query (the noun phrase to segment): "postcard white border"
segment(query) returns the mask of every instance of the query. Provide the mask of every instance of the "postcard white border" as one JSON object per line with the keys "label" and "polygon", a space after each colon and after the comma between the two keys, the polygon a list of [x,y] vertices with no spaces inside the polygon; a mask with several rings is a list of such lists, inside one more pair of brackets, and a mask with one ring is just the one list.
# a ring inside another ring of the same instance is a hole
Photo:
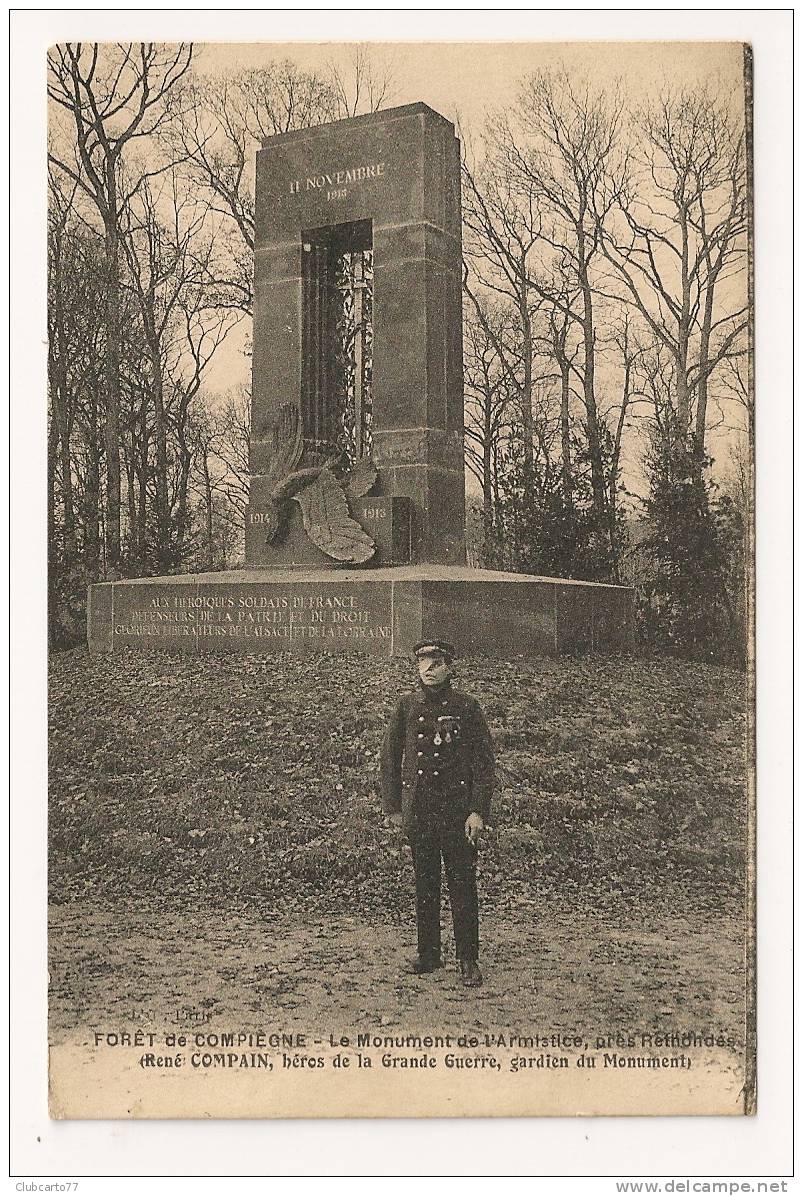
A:
{"label": "postcard white border", "polygon": [[[791,1169],[791,791],[792,451],[792,316],[791,11],[527,10],[400,10],[234,11],[187,9],[137,11],[15,9],[11,14],[11,415],[9,457],[12,580],[10,615],[11,710],[12,1074],[12,1173],[22,1178],[91,1175],[283,1175],[652,1176],[777,1176]],[[458,1122],[262,1122],[52,1123],[46,1107],[45,898],[46,886],[45,605],[45,206],[45,49],[60,40],[343,41],[348,30],[355,40],[735,40],[753,43],[755,64],[758,546],[759,977],[759,1113],[749,1119],[606,1119]],[[614,1192],[613,1179],[573,1181],[550,1184],[559,1191]],[[78,1191],[135,1191],[136,1181],[86,1181]],[[186,1191],[206,1191],[204,1182],[193,1178]],[[164,1191],[184,1191],[181,1180],[171,1179]]]}

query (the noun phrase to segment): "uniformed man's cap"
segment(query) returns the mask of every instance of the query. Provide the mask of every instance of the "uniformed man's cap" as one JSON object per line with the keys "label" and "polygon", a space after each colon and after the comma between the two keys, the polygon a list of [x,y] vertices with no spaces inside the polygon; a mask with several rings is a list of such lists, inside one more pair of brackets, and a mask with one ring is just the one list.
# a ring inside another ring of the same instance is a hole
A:
{"label": "uniformed man's cap", "polygon": [[438,637],[431,637],[420,641],[413,647],[413,654],[416,659],[438,652],[442,653],[448,660],[452,660],[456,657],[456,652],[453,644],[445,639]]}

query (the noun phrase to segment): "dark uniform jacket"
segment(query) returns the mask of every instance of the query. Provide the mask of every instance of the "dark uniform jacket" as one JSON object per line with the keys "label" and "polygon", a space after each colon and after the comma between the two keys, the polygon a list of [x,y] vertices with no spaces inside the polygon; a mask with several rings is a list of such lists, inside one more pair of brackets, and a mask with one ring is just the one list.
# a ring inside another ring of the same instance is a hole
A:
{"label": "dark uniform jacket", "polygon": [[461,827],[470,813],[477,813],[486,821],[489,817],[494,778],[494,760],[492,740],[478,700],[447,685],[434,692],[422,687],[402,696],[397,703],[385,735],[381,755],[382,807],[387,814],[402,812],[404,829],[409,834],[415,829],[416,815],[424,802],[437,801],[443,820]]}

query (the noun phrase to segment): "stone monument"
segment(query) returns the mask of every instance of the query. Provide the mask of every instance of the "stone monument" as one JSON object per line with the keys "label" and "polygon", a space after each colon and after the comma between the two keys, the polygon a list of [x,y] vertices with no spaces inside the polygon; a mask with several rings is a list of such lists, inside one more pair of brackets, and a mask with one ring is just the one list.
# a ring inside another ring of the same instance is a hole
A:
{"label": "stone monument", "polygon": [[245,570],[100,583],[90,588],[88,621],[91,650],[130,646],[198,651],[366,651],[382,655],[407,652],[425,627],[436,627],[463,651],[508,656],[590,649],[627,649],[632,641],[633,592],[625,587],[470,569],[465,566],[461,275],[460,152],[453,125],[424,104],[414,104],[269,138],[257,155],[254,336],[250,455],[251,481],[245,533]]}
{"label": "stone monument", "polygon": [[[404,497],[406,504],[387,504],[385,519],[410,520],[410,557],[418,563],[461,564],[465,563],[461,272],[460,153],[453,126],[422,103],[270,138],[257,156],[253,397],[251,433],[251,503],[247,518],[246,560],[253,566],[298,563],[297,538],[266,544],[262,529],[276,454],[272,436],[283,404],[300,405],[304,465],[336,451],[343,395],[337,379],[339,315],[343,305],[338,284],[360,304],[368,271],[372,275],[370,333],[365,337],[364,317],[357,316],[356,384],[347,397],[356,459],[373,459],[379,472],[374,490],[385,499]],[[364,375],[366,338],[371,344],[370,395]]]}

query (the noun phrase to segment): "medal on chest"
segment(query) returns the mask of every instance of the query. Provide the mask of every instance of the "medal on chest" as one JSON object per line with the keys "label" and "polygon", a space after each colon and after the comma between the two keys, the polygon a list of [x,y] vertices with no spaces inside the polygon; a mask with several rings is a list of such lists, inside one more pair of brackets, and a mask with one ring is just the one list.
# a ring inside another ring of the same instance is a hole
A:
{"label": "medal on chest", "polygon": [[458,741],[460,734],[460,719],[453,716],[438,716],[438,722],[433,741],[436,746],[443,744],[450,745]]}

